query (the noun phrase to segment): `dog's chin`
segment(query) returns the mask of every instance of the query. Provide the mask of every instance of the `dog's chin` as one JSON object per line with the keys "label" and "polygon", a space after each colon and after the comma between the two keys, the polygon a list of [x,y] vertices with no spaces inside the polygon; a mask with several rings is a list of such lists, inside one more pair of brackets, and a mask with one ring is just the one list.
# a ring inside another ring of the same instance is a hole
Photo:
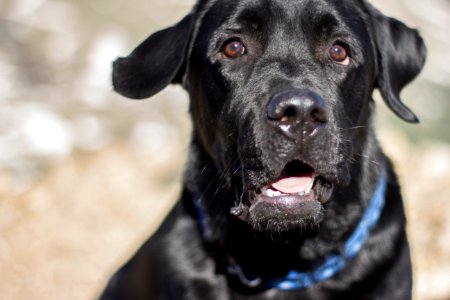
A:
{"label": "dog's chin", "polygon": [[298,229],[303,229],[307,227],[312,227],[318,224],[322,219],[323,206],[320,202],[314,199],[313,193],[307,196],[289,195],[285,195],[273,197],[269,197],[262,195],[257,196],[254,203],[250,205],[248,215],[248,222],[250,226],[256,230],[261,231],[281,232]]}

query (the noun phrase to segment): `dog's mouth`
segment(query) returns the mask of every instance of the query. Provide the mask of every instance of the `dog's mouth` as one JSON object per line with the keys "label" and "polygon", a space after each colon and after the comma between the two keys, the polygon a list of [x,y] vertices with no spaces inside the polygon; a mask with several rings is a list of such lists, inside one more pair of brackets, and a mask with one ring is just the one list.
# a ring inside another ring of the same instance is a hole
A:
{"label": "dog's mouth", "polygon": [[243,220],[248,221],[254,228],[265,230],[267,229],[280,231],[290,229],[299,225],[303,226],[311,222],[317,223],[320,219],[323,210],[322,205],[330,199],[333,189],[333,184],[322,176],[314,168],[307,164],[297,160],[287,163],[280,175],[271,182],[253,192],[249,192],[249,198],[240,205],[241,208],[239,217]]}
{"label": "dog's mouth", "polygon": [[286,166],[279,178],[270,184],[258,190],[256,193],[269,198],[282,197],[289,196],[303,198],[306,200],[314,196],[313,187],[317,176],[313,168],[305,164],[299,163],[291,163]]}
{"label": "dog's mouth", "polygon": [[333,185],[325,179],[309,165],[296,160],[286,165],[281,174],[276,180],[256,191],[255,196],[250,199],[251,205],[261,199],[268,201],[280,198],[297,202],[311,201],[313,200],[325,203],[330,197]]}

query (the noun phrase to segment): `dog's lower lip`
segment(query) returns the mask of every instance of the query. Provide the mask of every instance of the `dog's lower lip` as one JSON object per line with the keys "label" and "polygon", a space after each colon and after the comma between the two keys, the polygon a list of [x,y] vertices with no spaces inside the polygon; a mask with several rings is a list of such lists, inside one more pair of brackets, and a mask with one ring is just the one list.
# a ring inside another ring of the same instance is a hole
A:
{"label": "dog's lower lip", "polygon": [[279,203],[280,205],[287,206],[294,204],[298,204],[304,202],[317,200],[314,191],[312,191],[307,194],[281,194],[276,196],[272,196],[260,195],[254,200],[269,203]]}

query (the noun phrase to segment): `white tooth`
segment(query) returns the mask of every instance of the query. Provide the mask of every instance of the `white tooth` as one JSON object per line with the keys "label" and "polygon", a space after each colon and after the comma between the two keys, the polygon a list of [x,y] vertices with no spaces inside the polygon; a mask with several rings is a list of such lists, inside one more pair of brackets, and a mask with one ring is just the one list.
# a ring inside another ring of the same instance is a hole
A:
{"label": "white tooth", "polygon": [[262,194],[268,197],[275,197],[283,195],[285,195],[281,192],[276,190],[270,189],[272,188],[267,188],[262,190]]}
{"label": "white tooth", "polygon": [[311,181],[309,186],[308,187],[305,192],[305,194],[309,194],[310,193],[312,188],[314,184],[315,178],[313,177]]}
{"label": "white tooth", "polygon": [[269,188],[267,189],[263,192],[264,194],[265,195],[269,197],[273,197],[274,195],[274,190],[273,190]]}

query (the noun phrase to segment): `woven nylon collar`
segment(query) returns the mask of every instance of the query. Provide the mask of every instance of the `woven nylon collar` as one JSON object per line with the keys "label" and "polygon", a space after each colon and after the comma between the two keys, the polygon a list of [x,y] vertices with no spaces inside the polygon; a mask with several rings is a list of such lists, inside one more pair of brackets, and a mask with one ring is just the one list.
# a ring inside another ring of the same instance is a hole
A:
{"label": "woven nylon collar", "polygon": [[[357,255],[362,248],[369,235],[369,233],[378,222],[385,203],[385,196],[387,184],[387,179],[384,173],[380,176],[377,186],[370,203],[354,231],[344,245],[343,253],[340,255],[332,255],[326,258],[324,262],[313,271],[307,272],[300,272],[292,269],[285,277],[271,279],[263,281],[261,278],[248,278],[242,269],[233,259],[229,259],[230,263],[227,270],[229,274],[237,277],[242,284],[250,288],[263,288],[268,289],[273,288],[286,291],[304,289],[332,277],[345,267],[346,263],[351,259]],[[199,204],[196,202],[197,216],[201,230],[205,231],[205,220],[203,211]],[[200,201],[197,197],[196,201]]]}

